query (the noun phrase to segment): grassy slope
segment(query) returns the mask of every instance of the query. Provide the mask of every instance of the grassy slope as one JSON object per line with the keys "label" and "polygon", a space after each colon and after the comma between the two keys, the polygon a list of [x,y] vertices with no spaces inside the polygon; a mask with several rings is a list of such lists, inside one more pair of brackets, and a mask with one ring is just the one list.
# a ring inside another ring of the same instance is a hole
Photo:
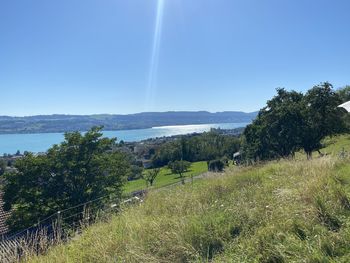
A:
{"label": "grassy slope", "polygon": [[[114,216],[107,224],[102,222],[87,229],[82,236],[66,245],[59,246],[51,250],[48,255],[32,259],[33,262],[200,262],[211,259],[215,262],[350,262],[350,203],[348,197],[350,193],[350,160],[340,160],[334,157],[329,156],[308,161],[304,160],[272,162],[262,166],[230,170],[223,176],[198,181],[193,185],[180,186],[164,191],[151,192],[142,205],[126,208],[123,214]],[[340,137],[341,144],[349,142],[344,137]]]}
{"label": "grassy slope", "polygon": [[[164,167],[165,168],[161,168],[161,170],[154,184],[153,188],[157,188],[176,183],[180,181],[180,179],[177,174],[172,174],[170,170],[168,168]],[[188,172],[185,173],[184,176],[188,177],[191,175],[196,176],[207,171],[207,163],[205,162],[196,162],[191,164],[191,166]],[[140,179],[139,180],[131,181],[127,183],[125,187],[124,192],[129,193],[135,191],[141,190],[146,188],[146,184],[144,180]]]}

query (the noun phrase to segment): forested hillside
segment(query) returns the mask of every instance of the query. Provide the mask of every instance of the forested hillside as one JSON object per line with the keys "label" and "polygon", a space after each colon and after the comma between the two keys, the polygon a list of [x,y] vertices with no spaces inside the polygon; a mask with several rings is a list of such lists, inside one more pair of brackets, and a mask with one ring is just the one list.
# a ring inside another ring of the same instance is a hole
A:
{"label": "forested hillside", "polygon": [[86,131],[95,126],[104,126],[105,130],[115,130],[134,129],[149,128],[158,126],[175,125],[200,124],[221,123],[250,123],[256,116],[256,112],[251,113],[235,112],[234,111],[213,113],[203,111],[195,112],[177,112],[149,112],[125,115],[111,115],[107,114],[93,115],[50,115],[23,117],[18,117],[0,116],[0,134],[11,133],[36,133],[57,132],[80,131]]}

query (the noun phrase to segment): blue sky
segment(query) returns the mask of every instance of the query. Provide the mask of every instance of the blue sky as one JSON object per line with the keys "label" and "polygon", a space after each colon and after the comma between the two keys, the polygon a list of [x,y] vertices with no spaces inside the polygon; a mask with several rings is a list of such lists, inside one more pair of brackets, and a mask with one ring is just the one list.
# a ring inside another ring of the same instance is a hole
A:
{"label": "blue sky", "polygon": [[265,105],[266,100],[273,96],[277,87],[304,91],[321,82],[329,80],[336,88],[349,84],[350,68],[350,29],[348,17],[350,1],[344,0],[140,0],[61,0],[57,1],[37,0],[2,0],[0,6],[0,115],[26,115],[59,113],[74,114],[109,113],[132,113],[145,111],[192,110],[224,111],[230,110],[255,111]]}

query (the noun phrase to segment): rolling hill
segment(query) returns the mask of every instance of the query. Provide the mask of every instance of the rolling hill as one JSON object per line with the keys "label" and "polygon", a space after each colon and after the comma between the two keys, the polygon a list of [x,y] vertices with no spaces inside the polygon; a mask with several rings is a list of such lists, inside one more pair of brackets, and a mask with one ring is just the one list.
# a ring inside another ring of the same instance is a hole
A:
{"label": "rolling hill", "polygon": [[0,134],[13,133],[41,133],[56,132],[79,131],[85,131],[89,129],[93,126],[104,126],[105,130],[115,130],[136,129],[149,128],[158,126],[175,125],[200,124],[221,123],[250,123],[256,116],[257,112],[248,113],[232,111],[212,113],[204,111],[192,112],[181,111],[175,112],[148,112],[125,115],[110,115],[106,114],[94,115],[43,115],[24,117],[18,117],[0,116]]}

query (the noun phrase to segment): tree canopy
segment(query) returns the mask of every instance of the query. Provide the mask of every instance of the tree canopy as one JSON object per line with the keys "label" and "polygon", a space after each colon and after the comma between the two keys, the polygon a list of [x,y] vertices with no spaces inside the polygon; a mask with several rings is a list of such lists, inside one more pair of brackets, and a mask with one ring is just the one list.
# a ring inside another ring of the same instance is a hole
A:
{"label": "tree canopy", "polygon": [[202,161],[206,161],[220,158],[224,156],[231,158],[235,152],[239,151],[240,145],[239,137],[223,135],[215,131],[210,131],[197,136],[187,137],[183,136],[181,139],[163,144],[157,151],[152,160],[153,166],[158,167],[166,165],[170,162],[182,160],[191,162]]}
{"label": "tree canopy", "polygon": [[243,152],[247,160],[266,160],[276,158],[284,158],[289,156],[293,156],[296,151],[303,149],[309,158],[310,158],[313,151],[321,149],[321,140],[327,136],[345,131],[344,112],[337,107],[342,101],[338,93],[334,91],[332,85],[326,82],[319,85],[315,86],[304,94],[294,91],[287,91],[284,89],[277,89],[277,95],[267,102],[267,106],[260,110],[258,116],[251,125],[248,125],[244,132]]}
{"label": "tree canopy", "polygon": [[187,172],[191,165],[191,163],[186,161],[181,160],[179,161],[170,162],[168,165],[168,168],[173,172],[171,173],[178,174],[180,178],[183,178],[183,174],[186,172]]}
{"label": "tree canopy", "polygon": [[[37,155],[29,154],[15,162],[16,172],[5,173],[5,184],[3,188],[4,194],[3,198],[5,203],[4,208],[8,210],[12,209],[11,216],[8,221],[9,227],[13,232],[36,223],[40,219],[44,218],[58,211],[103,197],[112,198],[116,200],[120,198],[123,184],[131,170],[129,164],[122,153],[111,151],[116,139],[102,138],[101,128],[96,127],[83,134],[78,132],[66,133],[64,142],[54,146],[44,155]],[[93,203],[96,207],[102,204],[103,200]]]}
{"label": "tree canopy", "polygon": [[153,168],[155,169],[150,169],[146,170],[144,174],[142,174],[142,177],[145,181],[148,187],[149,186],[153,186],[154,183],[156,178],[159,174],[160,172],[160,168]]}

